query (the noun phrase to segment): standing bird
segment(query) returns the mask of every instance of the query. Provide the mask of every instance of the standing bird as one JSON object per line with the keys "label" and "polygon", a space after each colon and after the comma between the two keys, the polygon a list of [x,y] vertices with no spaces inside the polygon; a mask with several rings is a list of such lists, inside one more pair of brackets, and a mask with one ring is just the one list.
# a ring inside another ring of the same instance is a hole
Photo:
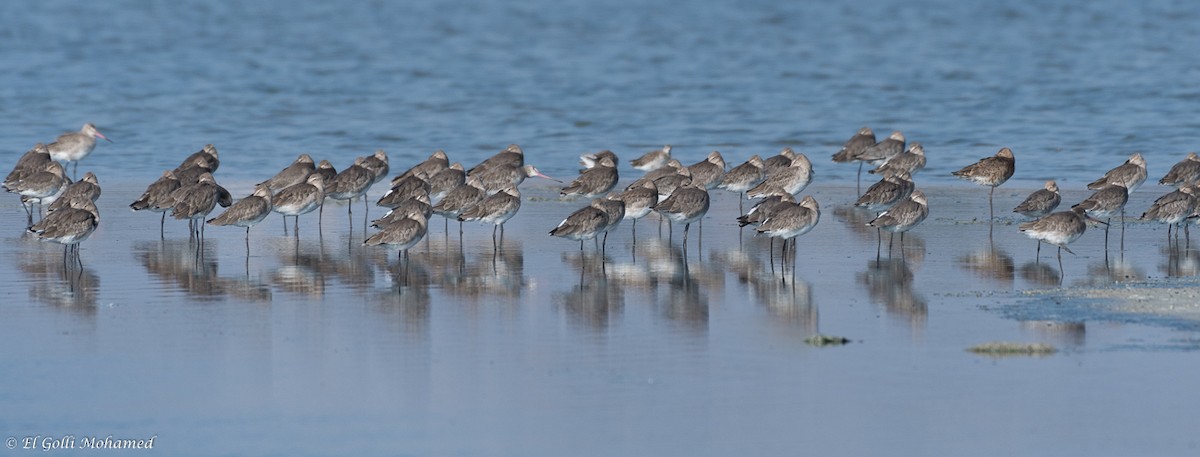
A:
{"label": "standing bird", "polygon": [[272,194],[270,188],[262,185],[257,185],[252,194],[238,201],[229,207],[218,216],[205,222],[217,226],[225,226],[232,225],[246,228],[246,245],[249,250],[249,232],[250,228],[265,219],[270,213],[272,209]]}
{"label": "standing bird", "polygon": [[1013,209],[1013,212],[1032,218],[1040,218],[1050,213],[1056,209],[1061,201],[1061,197],[1058,186],[1054,180],[1049,180],[1044,183],[1044,188],[1031,193],[1026,199]]}
{"label": "standing bird", "polygon": [[864,126],[850,139],[846,142],[840,150],[832,156],[832,160],[837,163],[859,162],[859,168],[856,177],[856,192],[861,191],[861,174],[863,162],[861,158],[863,152],[876,144],[876,137],[873,131],[868,127]]}
{"label": "standing bird", "polygon": [[1160,185],[1167,185],[1179,188],[1200,183],[1200,155],[1194,152],[1189,152],[1185,159],[1175,164],[1159,182]]}
{"label": "standing bird", "polygon": [[213,173],[210,162],[202,158],[196,157],[189,163],[184,163],[173,170],[177,179],[184,185],[192,184],[196,183],[201,175],[205,173]]}
{"label": "standing bird", "polygon": [[422,214],[416,214],[412,217],[403,219],[391,223],[383,227],[381,231],[365,239],[363,243],[364,246],[375,246],[382,245],[399,249],[398,258],[407,259],[409,249],[419,243],[427,232],[427,220]]}
{"label": "standing bird", "polygon": [[173,202],[171,195],[174,191],[180,187],[180,182],[176,177],[173,170],[166,170],[159,179],[152,183],[139,198],[129,205],[133,211],[138,211],[146,209],[156,212],[162,213],[160,224],[160,236],[164,236],[164,231],[166,211],[172,206]]}
{"label": "standing bird", "polygon": [[631,164],[635,169],[648,172],[663,167],[671,158],[670,153],[672,149],[670,145],[665,145],[660,149],[649,151],[638,158],[630,161]]}
{"label": "standing bird", "polygon": [[73,178],[77,170],[78,162],[87,156],[95,149],[97,136],[111,143],[113,142],[98,131],[92,123],[85,123],[79,132],[71,132],[62,134],[53,142],[47,145],[51,158],[55,160],[73,162]]}
{"label": "standing bird", "polygon": [[[69,182],[65,175],[65,171],[61,164],[55,161],[51,161],[44,164],[41,170],[29,174],[14,182],[5,184],[8,192],[17,193],[27,202],[32,203],[36,200],[40,212],[43,205],[49,204],[46,200],[56,196]],[[32,226],[32,208],[30,208],[28,221]]]}
{"label": "standing bird", "polygon": [[1020,224],[1019,229],[1029,237],[1039,241],[1039,256],[1040,254],[1040,242],[1045,242],[1057,246],[1060,271],[1062,271],[1061,251],[1065,250],[1069,253],[1074,254],[1067,246],[1078,238],[1086,231],[1085,209],[1077,205],[1069,211],[1055,212],[1037,220]]}
{"label": "standing bird", "polygon": [[791,164],[786,168],[780,169],[773,173],[769,173],[764,181],[747,191],[747,198],[759,198],[771,195],[781,191],[794,195],[803,191],[810,182],[813,176],[812,162],[802,153],[794,154]]}
{"label": "standing bird", "polygon": [[908,199],[885,211],[871,221],[867,225],[891,232],[891,236],[889,240],[889,256],[892,249],[892,239],[897,232],[901,234],[901,249],[903,253],[904,239],[904,233],[921,223],[928,215],[928,209],[926,197],[920,190],[913,190]]}
{"label": "standing bird", "polygon": [[[322,159],[318,164],[316,168],[312,173],[322,177],[323,184],[327,189],[332,182],[333,178],[337,175],[337,171],[333,165],[327,160]],[[318,210],[318,222],[319,228],[323,223],[323,203]],[[286,222],[285,224],[285,231],[286,229]]]}
{"label": "standing bird", "polygon": [[891,172],[904,171],[911,175],[924,168],[926,164],[926,159],[923,147],[920,143],[913,142],[909,145],[908,150],[904,152],[887,159],[877,167],[869,172],[871,174],[880,174]]}
{"label": "standing bird", "polygon": [[433,200],[439,200],[444,197],[453,189],[464,184],[466,180],[466,174],[463,166],[456,162],[447,168],[440,171],[435,174],[428,179],[429,189],[429,197]]}
{"label": "standing bird", "polygon": [[637,220],[648,215],[659,202],[659,193],[657,187],[653,181],[643,181],[639,186],[625,191],[617,195],[609,195],[608,199],[620,199],[624,204],[624,219],[631,219],[634,239],[636,240],[636,226]]}
{"label": "standing bird", "polygon": [[781,249],[783,256],[782,260],[786,260],[787,248],[787,241],[810,232],[818,223],[820,218],[820,211],[817,201],[811,196],[805,196],[798,204],[782,203],[782,208],[778,208],[771,217],[763,221],[756,230],[759,234],[763,234],[775,238],[779,238],[783,241]]}
{"label": "standing bird", "polygon": [[690,228],[690,224],[699,220],[706,214],[710,207],[710,195],[704,188],[689,185],[675,190],[668,198],[658,203],[654,210],[674,224],[685,224],[683,244],[686,250],[688,232]]}
{"label": "standing bird", "polygon": [[776,208],[783,209],[781,203],[792,204],[798,203],[792,194],[784,193],[779,194],[770,196],[764,198],[757,203],[745,214],[738,217],[737,220],[740,228],[749,225],[753,225],[758,226],[764,221],[770,218]]}
{"label": "standing bird", "polygon": [[[458,186],[446,194],[433,208],[433,212],[446,218],[446,233],[448,236],[448,220],[457,219],[462,212],[482,201],[486,195],[484,188],[478,177],[472,176],[467,178],[463,185]],[[460,236],[462,235],[462,224],[460,220]]]}
{"label": "standing bird", "polygon": [[374,178],[371,183],[372,185],[386,178],[390,169],[388,157],[385,151],[379,149],[370,156],[365,157],[360,166],[369,170],[374,174]]}
{"label": "standing bird", "polygon": [[45,169],[46,164],[52,161],[48,150],[44,144],[38,143],[33,148],[22,155],[4,181],[3,186],[7,189],[11,185],[19,181],[28,175],[36,173]]}
{"label": "standing bird", "polygon": [[[354,164],[335,175],[328,186],[324,189],[325,197],[336,200],[348,200],[348,217],[352,217],[352,204],[354,199],[364,195],[369,187],[375,182],[376,175],[373,171],[363,166],[367,159],[363,157],[358,157]],[[368,210],[367,202],[364,197],[364,211]]]}
{"label": "standing bird", "polygon": [[[1197,205],[1196,188],[1192,186],[1183,186],[1176,190],[1162,196],[1155,200],[1149,209],[1141,216],[1141,220],[1152,220],[1168,224],[1168,240],[1170,240],[1172,227],[1185,223],[1187,219],[1193,215]],[[1185,232],[1190,242],[1190,230],[1184,225]],[[1177,238],[1179,230],[1174,230]]]}
{"label": "standing bird", "polygon": [[516,166],[511,164],[497,164],[472,174],[468,171],[468,176],[477,176],[489,196],[501,191],[509,186],[518,186],[528,177],[539,177],[562,183],[561,181],[541,173],[535,166],[529,164]]}
{"label": "standing bird", "polygon": [[215,172],[219,166],[219,153],[213,144],[207,144],[199,151],[190,155],[182,161],[180,168],[185,168],[191,165],[197,159],[201,159],[205,160],[207,167],[211,172]]}
{"label": "standing bird", "polygon": [[1120,184],[1110,183],[1095,192],[1081,203],[1072,206],[1072,208],[1082,208],[1088,216],[1097,219],[1105,218],[1105,248],[1107,253],[1109,227],[1112,217],[1120,216],[1122,223],[1122,244],[1121,248],[1123,251],[1124,227],[1124,208],[1128,200],[1128,190]]}
{"label": "standing bird", "polygon": [[609,225],[608,215],[602,210],[589,205],[572,213],[549,232],[550,235],[580,242],[580,251],[583,251],[583,241],[589,239],[593,239]]}
{"label": "standing bird", "polygon": [[460,222],[477,220],[494,225],[492,238],[495,247],[497,229],[501,231],[501,240],[503,236],[503,224],[513,217],[521,207],[521,194],[515,185],[510,185],[499,192],[485,198],[475,205],[461,212],[457,218]]}
{"label": "standing bird", "polygon": [[414,174],[406,177],[395,183],[377,202],[377,206],[389,208],[394,208],[419,195],[429,196],[431,188],[429,183]]}
{"label": "standing bird", "polygon": [[525,166],[523,151],[517,144],[511,144],[502,151],[484,160],[468,171],[469,176],[496,166],[501,166],[519,168]]}
{"label": "standing bird", "polygon": [[436,174],[450,166],[447,154],[442,150],[438,150],[433,153],[427,159],[407,170],[393,179],[392,184],[394,185],[403,179],[414,175],[419,178],[425,180],[429,180]]}
{"label": "standing bird", "polygon": [[614,166],[620,162],[616,154],[609,150],[604,150],[593,154],[584,154],[580,156],[579,164],[585,168],[581,172],[587,169],[593,168],[600,163],[601,159],[608,158],[613,162]]}
{"label": "standing bird", "polygon": [[[908,199],[915,188],[915,184],[906,173],[901,172],[887,175],[880,181],[868,188],[866,192],[857,199],[854,205],[879,214]],[[881,249],[882,230],[877,226],[877,256]]]}
{"label": "standing bird", "polygon": [[203,173],[196,183],[182,186],[171,193],[174,203],[171,208],[171,215],[178,220],[189,219],[190,234],[195,234],[203,241],[204,233],[203,219],[216,207],[220,189],[211,173]]}
{"label": "standing bird", "polygon": [[62,195],[47,207],[47,211],[51,212],[66,207],[71,206],[70,201],[79,198],[84,198],[94,202],[100,197],[102,190],[98,183],[98,179],[95,174],[89,171],[85,175],[80,181],[67,185],[65,190]]}
{"label": "standing bird", "polygon": [[322,206],[325,199],[325,190],[324,179],[319,175],[314,173],[309,175],[304,182],[284,188],[273,196],[271,202],[273,206],[272,210],[284,216],[286,229],[286,216],[294,216],[294,236],[298,237],[298,216],[311,212]]}
{"label": "standing bird", "polygon": [[609,157],[604,157],[599,159],[596,165],[585,170],[573,181],[561,190],[560,196],[582,195],[586,198],[591,198],[602,195],[608,192],[617,184],[619,177],[615,160]]}
{"label": "standing bird", "polygon": [[1110,170],[1101,178],[1088,184],[1087,189],[1099,190],[1109,184],[1114,184],[1119,185],[1125,188],[1130,192],[1137,189],[1147,178],[1146,161],[1140,153],[1133,153],[1126,162],[1121,165]]}
{"label": "standing bird", "polygon": [[602,253],[606,251],[606,243],[608,233],[616,228],[624,218],[626,213],[624,201],[617,199],[609,199],[599,198],[593,200],[590,205],[604,212],[608,221],[606,225],[600,229],[604,234],[601,251]]}
{"label": "standing bird", "polygon": [[78,257],[78,244],[90,237],[98,225],[100,220],[97,208],[92,201],[85,199],[77,199],[74,206],[56,211],[28,229],[37,236],[39,240],[64,244],[64,269],[68,258],[68,252],[74,252]]}
{"label": "standing bird", "polygon": [[1012,150],[1005,146],[993,156],[984,158],[951,174],[955,176],[971,181],[977,184],[991,187],[989,194],[989,221],[994,219],[993,197],[995,188],[1005,182],[1015,173],[1015,160]]}
{"label": "standing bird", "polygon": [[716,188],[724,174],[726,167],[726,163],[721,155],[718,151],[712,151],[705,159],[688,167],[692,177],[692,182],[696,185],[709,190]]}
{"label": "standing bird", "polygon": [[432,207],[428,195],[417,195],[404,202],[388,211],[385,215],[373,221],[371,225],[373,227],[380,228],[402,219],[409,218],[416,214],[420,214],[423,218],[428,219],[432,214]]}
{"label": "standing bird", "polygon": [[274,192],[280,191],[288,187],[305,182],[309,175],[315,171],[314,159],[308,153],[301,153],[293,163],[283,169],[272,177],[265,181],[258,183],[269,188]]}
{"label": "standing bird", "polygon": [[776,155],[765,159],[763,166],[765,177],[769,177],[777,171],[784,169],[790,166],[797,155],[791,147],[785,147]]}
{"label": "standing bird", "polygon": [[739,194],[739,213],[742,213],[742,202],[745,198],[745,192],[762,182],[765,178],[763,160],[757,155],[753,155],[744,163],[733,168],[723,176],[716,187]]}

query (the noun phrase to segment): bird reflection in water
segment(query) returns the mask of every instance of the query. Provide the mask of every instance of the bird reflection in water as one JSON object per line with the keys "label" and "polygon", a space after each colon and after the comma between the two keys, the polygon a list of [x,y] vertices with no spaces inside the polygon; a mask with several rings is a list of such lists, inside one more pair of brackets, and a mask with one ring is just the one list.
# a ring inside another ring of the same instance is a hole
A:
{"label": "bird reflection in water", "polygon": [[1190,249],[1185,245],[1173,242],[1168,245],[1160,248],[1160,253],[1164,255],[1163,262],[1159,266],[1159,270],[1169,277],[1190,277],[1200,275],[1200,251]]}
{"label": "bird reflection in water", "polygon": [[1022,265],[1019,270],[1022,278],[1026,281],[1032,284],[1042,286],[1057,286],[1061,285],[1062,279],[1062,274],[1049,263],[1031,261]]}
{"label": "bird reflection in water", "polygon": [[562,252],[562,261],[580,272],[579,283],[573,286],[569,292],[555,293],[555,301],[560,304],[574,323],[599,330],[607,329],[615,318],[619,318],[624,308],[624,288],[620,286],[620,281],[610,281],[606,264],[609,260],[600,253],[590,251]]}
{"label": "bird reflection in water", "polygon": [[964,268],[975,273],[981,277],[998,281],[1007,285],[1013,282],[1015,275],[1015,266],[1013,258],[990,242],[988,244],[959,258],[960,265]]}
{"label": "bird reflection in water", "polygon": [[214,253],[217,243],[212,240],[201,245],[192,240],[160,240],[156,241],[134,243],[133,252],[134,256],[145,269],[162,283],[172,284],[190,297],[206,301],[211,300],[218,300],[228,296],[251,302],[268,302],[272,300],[271,288],[265,284],[251,280],[249,275],[239,279],[225,278],[217,276],[218,266]]}
{"label": "bird reflection in water", "polygon": [[1114,256],[1107,259],[1098,261],[1088,265],[1087,270],[1087,278],[1078,286],[1102,286],[1109,285],[1116,283],[1135,281],[1147,278],[1142,270],[1120,256]]}
{"label": "bird reflection in water", "polygon": [[869,261],[865,271],[857,274],[858,280],[867,287],[870,298],[874,302],[883,304],[890,315],[906,318],[915,331],[923,329],[927,320],[928,308],[925,299],[913,291],[914,274],[907,262],[900,258],[890,258],[881,260]]}
{"label": "bird reflection in water", "polygon": [[30,283],[29,296],[37,301],[56,307],[90,313],[95,311],[100,282],[99,277],[92,268],[79,265],[73,262],[64,265],[62,251],[57,245],[39,242],[31,237],[27,237],[37,248],[24,250],[17,255],[19,269],[28,279]]}

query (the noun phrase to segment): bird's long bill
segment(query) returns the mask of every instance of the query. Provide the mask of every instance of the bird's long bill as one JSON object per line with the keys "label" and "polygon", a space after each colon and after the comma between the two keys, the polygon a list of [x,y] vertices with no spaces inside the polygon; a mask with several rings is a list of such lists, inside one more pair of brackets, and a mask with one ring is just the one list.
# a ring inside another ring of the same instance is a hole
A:
{"label": "bird's long bill", "polygon": [[1110,224],[1106,222],[1089,215],[1085,215],[1086,219],[1105,226],[1109,225]]}
{"label": "bird's long bill", "polygon": [[556,179],[544,174],[539,171],[536,171],[534,176],[535,176],[551,180],[559,183],[563,183],[563,181]]}
{"label": "bird's long bill", "polygon": [[112,140],[111,140],[99,132],[98,131],[94,134],[98,137],[107,141],[111,143],[113,143]]}

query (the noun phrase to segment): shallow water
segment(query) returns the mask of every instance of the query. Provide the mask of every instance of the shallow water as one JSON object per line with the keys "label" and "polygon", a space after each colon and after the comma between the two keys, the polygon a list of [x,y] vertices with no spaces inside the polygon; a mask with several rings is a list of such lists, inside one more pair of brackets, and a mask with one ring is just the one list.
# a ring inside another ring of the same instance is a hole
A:
{"label": "shallow water", "polygon": [[[1132,311],[1105,297],[1076,298],[1072,290],[1194,290],[1200,264],[1196,249],[1168,249],[1163,227],[1130,222],[1123,253],[1091,228],[1059,266],[1050,248],[1038,260],[1008,211],[1045,178],[1059,178],[1066,203],[1083,199],[1083,185],[1138,150],[1147,154],[1151,179],[1128,203],[1134,217],[1161,192],[1152,182],[1192,147],[1197,12],[1189,3],[1097,2],[1086,5],[975,2],[753,3],[531,2],[483,5],[435,2],[94,3],[0,3],[0,105],[4,168],[32,145],[90,120],[111,138],[82,164],[100,176],[102,225],[81,250],[82,269],[63,269],[61,248],[24,237],[16,199],[0,199],[0,345],[0,435],[151,437],[163,455],[698,455],[830,453],[853,455],[1188,454],[1200,444],[1192,431],[1197,317],[1177,310]],[[545,180],[525,183],[525,203],[495,250],[487,227],[468,224],[461,243],[434,219],[431,236],[402,264],[394,251],[364,248],[361,205],[350,227],[343,205],[329,205],[323,225],[303,217],[298,238],[284,235],[277,216],[252,229],[248,248],[241,229],[209,227],[202,247],[171,221],[160,240],[153,216],[124,209],[154,177],[208,142],[223,153],[217,178],[239,196],[305,151],[342,167],[380,147],[390,152],[394,174],[440,147],[467,166],[515,142],[549,175],[572,176],[577,154],[607,148],[627,159],[668,142],[686,163],[719,148],[732,164],[791,145],[814,159],[823,222],[802,239],[795,270],[773,267],[767,241],[736,230],[737,200],[720,192],[702,231],[693,226],[688,251],[652,218],[613,234],[605,257],[544,233],[581,203],[559,201]],[[930,196],[932,215],[894,253],[880,252],[862,214],[852,210],[854,169],[826,159],[863,124],[881,135],[898,128],[927,147],[931,164],[917,179]],[[986,225],[986,189],[957,182],[948,173],[1008,145],[1018,153],[1018,175],[996,192],[997,225]],[[1051,343],[1060,351],[1050,357],[992,359],[965,352],[969,346],[995,340]],[[850,337],[848,346],[817,348],[804,343],[817,333]]]}

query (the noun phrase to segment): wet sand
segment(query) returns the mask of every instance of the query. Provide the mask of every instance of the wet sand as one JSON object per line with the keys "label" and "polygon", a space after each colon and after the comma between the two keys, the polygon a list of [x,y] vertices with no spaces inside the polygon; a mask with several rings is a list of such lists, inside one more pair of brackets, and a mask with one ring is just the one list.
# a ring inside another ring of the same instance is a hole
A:
{"label": "wet sand", "polygon": [[[429,235],[403,264],[393,250],[363,247],[362,203],[355,204],[352,228],[344,205],[328,204],[320,229],[313,214],[302,217],[299,238],[285,234],[278,214],[252,229],[247,249],[242,228],[208,226],[204,245],[189,241],[185,224],[170,220],[160,240],[157,214],[131,213],[126,206],[142,189],[105,185],[100,228],[81,250],[82,270],[63,270],[61,246],[39,243],[22,234],[24,216],[12,198],[0,205],[4,223],[1,340],[5,346],[0,397],[9,406],[0,427],[5,434],[157,436],[156,448],[167,454],[658,455],[811,452],[1004,455],[1036,449],[1055,454],[1133,451],[1168,454],[1197,446],[1188,414],[1200,401],[1180,379],[1192,379],[1199,317],[1195,307],[1200,250],[1167,246],[1165,226],[1129,221],[1122,253],[1116,229],[1106,257],[1102,230],[1092,226],[1058,265],[1051,246],[1034,258],[1035,243],[1020,233],[1010,209],[1035,188],[1000,188],[996,193],[997,223],[987,224],[987,189],[968,186],[927,187],[932,215],[889,253],[885,235],[879,255],[869,215],[849,208],[854,187],[816,185],[808,190],[822,205],[822,222],[800,240],[795,268],[770,263],[769,241],[735,225],[738,202],[732,194],[717,191],[703,230],[694,225],[687,249],[652,217],[611,234],[605,255],[546,233],[584,201],[559,201],[554,190],[530,181],[522,208],[493,248],[490,226],[468,223],[460,244],[456,222],[445,235],[441,217],[433,218]],[[1048,356],[995,359],[965,351],[991,341],[1051,344],[1058,352]],[[1152,187],[1131,196],[1129,216],[1140,215],[1161,189]],[[804,341],[817,334],[847,337],[848,345],[813,347]],[[249,185],[232,183],[234,195],[248,193]],[[1067,191],[1064,206],[1087,194]]]}

